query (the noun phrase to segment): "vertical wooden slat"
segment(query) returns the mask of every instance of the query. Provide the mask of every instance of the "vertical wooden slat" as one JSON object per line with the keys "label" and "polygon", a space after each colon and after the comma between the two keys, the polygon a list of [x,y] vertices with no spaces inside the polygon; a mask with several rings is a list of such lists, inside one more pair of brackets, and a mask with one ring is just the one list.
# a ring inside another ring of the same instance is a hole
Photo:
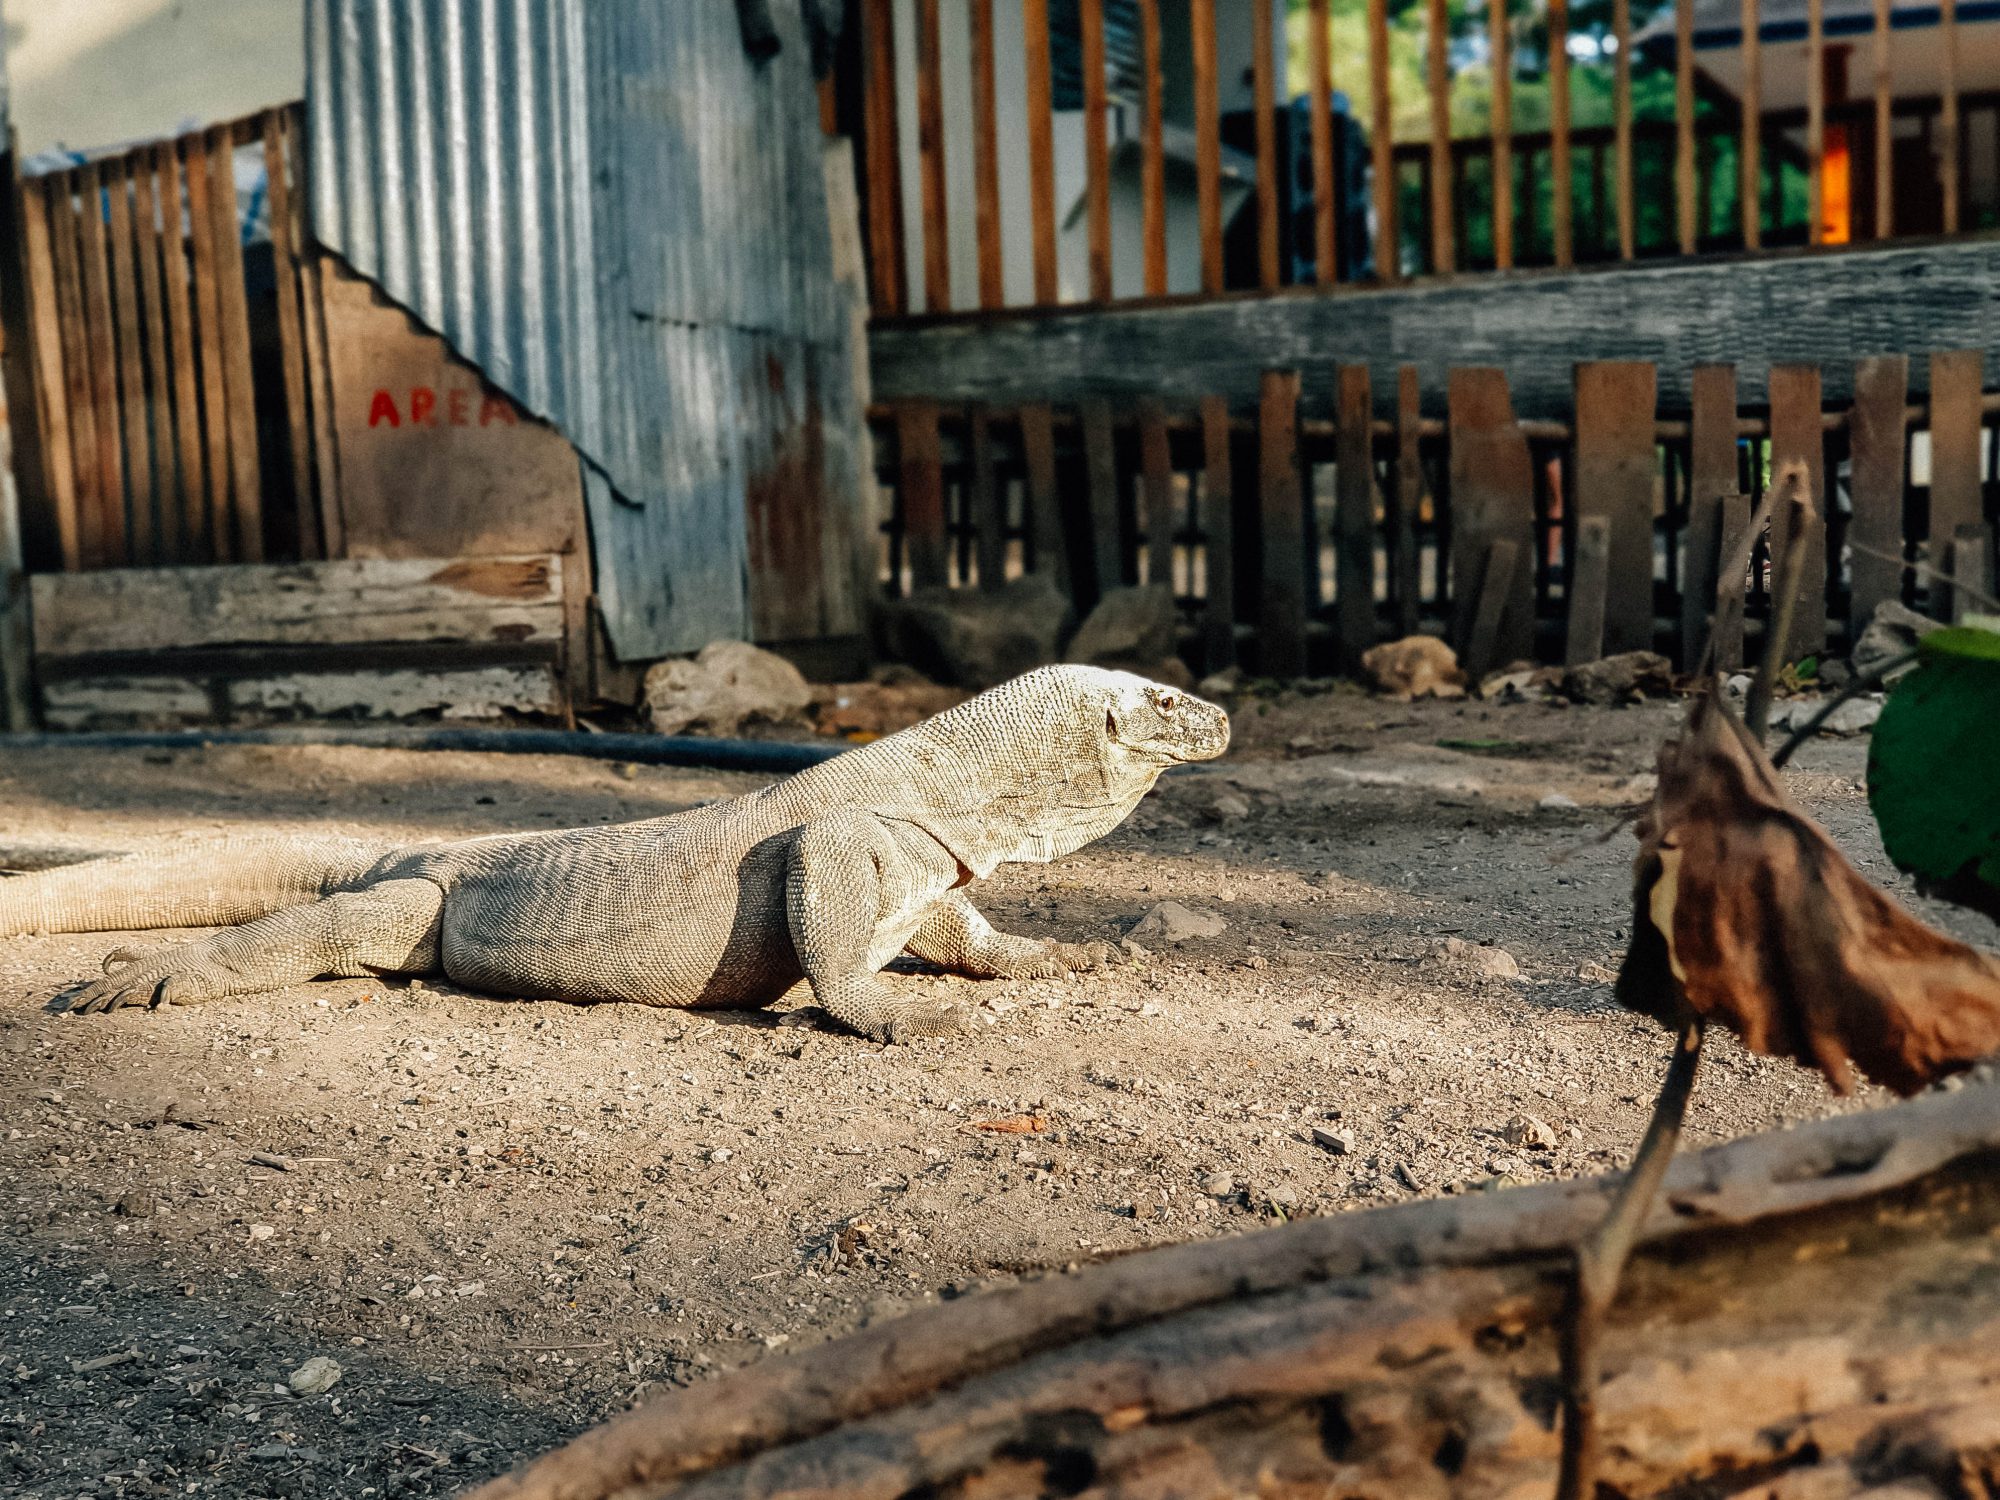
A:
{"label": "vertical wooden slat", "polygon": [[877,314],[894,316],[906,309],[901,172],[898,132],[893,0],[862,0],[863,112],[869,269],[873,306]]}
{"label": "vertical wooden slat", "polygon": [[1389,34],[1386,0],[1366,0],[1371,108],[1372,181],[1375,213],[1375,275],[1381,281],[1394,281],[1399,272],[1394,159]]}
{"label": "vertical wooden slat", "polygon": [[1891,59],[1891,0],[1874,0],[1874,59],[1873,82],[1874,117],[1875,234],[1879,240],[1893,236],[1893,121],[1892,110],[1894,87]]}
{"label": "vertical wooden slat", "polygon": [[1742,237],[1746,248],[1757,249],[1761,244],[1761,46],[1759,28],[1759,0],[1741,0],[1740,10],[1742,83],[1739,94],[1741,121],[1739,153],[1739,193]]}
{"label": "vertical wooden slat", "polygon": [[297,544],[301,558],[312,561],[324,556],[313,486],[312,441],[308,412],[306,361],[302,330],[297,225],[293,210],[290,138],[285,110],[271,109],[263,117],[268,206],[278,308],[278,328],[287,420],[287,443],[292,475]]}
{"label": "vertical wooden slat", "polygon": [[1308,33],[1312,86],[1310,110],[1316,280],[1323,285],[1333,285],[1338,278],[1334,158],[1333,147],[1331,33],[1330,0],[1310,0]]}
{"label": "vertical wooden slat", "polygon": [[1369,367],[1362,365],[1341,365],[1336,372],[1335,412],[1336,478],[1335,512],[1336,584],[1335,616],[1339,660],[1346,671],[1357,669],[1361,655],[1374,644],[1377,636],[1372,392]]}
{"label": "vertical wooden slat", "polygon": [[944,587],[950,582],[938,407],[936,401],[918,400],[901,403],[897,409],[898,471],[902,505],[905,552],[913,589]]}
{"label": "vertical wooden slat", "polygon": [[1965,624],[1969,615],[1986,612],[1989,607],[1985,601],[1992,599],[1995,573],[1994,529],[1982,523],[1959,528],[1951,550],[1950,569],[1953,580],[1952,623]]}
{"label": "vertical wooden slat", "polygon": [[1511,269],[1514,261],[1514,209],[1511,99],[1513,65],[1507,0],[1487,0],[1492,75],[1490,140],[1491,146],[1493,237],[1496,268]]}
{"label": "vertical wooden slat", "polygon": [[87,163],[78,173],[80,243],[86,336],[89,341],[95,435],[97,440],[97,495],[104,562],[127,562],[126,498],[120,430],[116,344],[104,221],[104,190],[99,167]]}
{"label": "vertical wooden slat", "polygon": [[119,408],[124,437],[129,559],[136,563],[161,561],[157,550],[151,442],[148,426],[143,344],[133,241],[130,161],[121,159],[106,163],[102,175],[108,207],[107,237],[109,242],[112,296],[119,379]]}
{"label": "vertical wooden slat", "polygon": [[1907,435],[1905,410],[1908,382],[1908,356],[1890,355],[1857,360],[1849,422],[1851,515],[1848,536],[1855,545],[1851,558],[1849,641],[1857,641],[1880,603],[1902,599],[1904,538],[1903,531]]}
{"label": "vertical wooden slat", "polygon": [[63,366],[63,333],[50,228],[50,202],[44,178],[24,179],[20,191],[26,302],[46,490],[54,513],[60,562],[64,571],[75,571],[81,564],[76,468],[66,375]]}
{"label": "vertical wooden slat", "polygon": [[[1826,544],[1824,442],[1820,369],[1812,365],[1773,365],[1769,373],[1770,452],[1773,481],[1787,464],[1803,462],[1807,467],[1812,512],[1798,578],[1773,577],[1773,600],[1794,592],[1797,601],[1791,638],[1784,651],[1785,660],[1798,660],[1823,650],[1826,642]],[[1771,552],[1775,574],[1789,544],[1790,507],[1775,507],[1771,524]]]}
{"label": "vertical wooden slat", "polygon": [[155,146],[155,172],[160,187],[162,218],[162,275],[176,439],[173,489],[178,510],[173,529],[181,559],[194,562],[208,555],[209,493],[202,443],[199,383],[183,215],[182,180],[179,158],[172,141]]}
{"label": "vertical wooden slat", "polygon": [[63,173],[47,179],[52,189],[49,193],[51,254],[62,359],[63,393],[69,416],[72,470],[75,484],[79,567],[99,567],[110,561],[96,426],[95,380],[91,367],[91,345],[86,326],[86,298],[82,268],[80,215],[74,199],[75,174]]}
{"label": "vertical wooden slat", "polygon": [[1087,398],[1078,405],[1083,450],[1091,540],[1093,577],[1098,599],[1119,587],[1124,582],[1120,541],[1121,499],[1114,428],[1110,404],[1102,398]]}
{"label": "vertical wooden slat", "polygon": [[181,514],[169,359],[163,302],[161,207],[155,151],[133,155],[135,247],[143,318],[143,340],[151,422],[151,450],[154,460],[158,537],[155,556],[169,563],[186,560],[180,528]]}
{"label": "vertical wooden slat", "polygon": [[1034,571],[1050,574],[1061,588],[1068,590],[1070,573],[1058,488],[1052,409],[1045,403],[1032,403],[1019,409],[1018,417],[1022,443],[1029,527],[1033,541]]}
{"label": "vertical wooden slat", "polygon": [[1825,87],[1824,0],[1807,0],[1806,81],[1807,122],[1806,143],[1808,182],[1808,243],[1821,244],[1824,217],[1823,178],[1825,159]]}
{"label": "vertical wooden slat", "polygon": [[[1935,352],[1929,363],[1931,474],[1927,557],[1933,568],[1950,568],[1950,549],[1962,528],[1978,525],[1982,518],[1981,486],[1983,435],[1980,393],[1983,376],[1983,355],[1977,350]],[[1933,580],[1930,588],[1931,614],[1942,621],[1954,619],[1950,585]]]}
{"label": "vertical wooden slat", "polygon": [[1631,260],[1636,252],[1636,228],[1634,198],[1634,169],[1632,73],[1632,41],[1630,17],[1630,0],[1614,0],[1613,35],[1616,45],[1614,65],[1614,102],[1616,177],[1616,213],[1620,259]]}
{"label": "vertical wooden slat", "polygon": [[1233,665],[1236,661],[1233,534],[1233,498],[1230,418],[1224,398],[1210,395],[1201,401],[1204,465],[1201,482],[1201,524],[1204,540],[1204,563],[1203,660],[1206,671],[1215,672]]}
{"label": "vertical wooden slat", "polygon": [[[1733,365],[1697,365],[1692,372],[1688,521],[1684,536],[1684,559],[1681,575],[1681,663],[1684,670],[1695,671],[1711,630],[1721,626],[1713,617],[1722,547],[1723,497],[1738,490],[1736,383]],[[1736,658],[1722,659],[1718,635],[1718,669],[1736,665]]]}
{"label": "vertical wooden slat", "polygon": [[321,264],[316,254],[308,254],[301,265],[303,317],[315,460],[324,550],[329,558],[346,557],[344,518],[332,418],[331,374],[325,324]]}
{"label": "vertical wooden slat", "polygon": [[1143,83],[1142,158],[1142,199],[1144,282],[1146,296],[1164,296],[1168,290],[1164,143],[1163,134],[1163,89],[1159,0],[1139,0],[1141,27],[1141,68]]}
{"label": "vertical wooden slat", "polygon": [[1259,671],[1268,676],[1293,677],[1304,675],[1306,607],[1302,553],[1307,539],[1297,440],[1297,409],[1301,379],[1296,371],[1266,371],[1261,379],[1258,430],[1259,452],[1259,508],[1262,534],[1259,627]]}
{"label": "vertical wooden slat", "polygon": [[973,150],[980,307],[988,309],[1001,307],[1005,300],[998,157],[993,0],[970,0]]}
{"label": "vertical wooden slat", "polygon": [[[1449,372],[1448,421],[1452,536],[1450,561],[1454,641],[1467,670],[1477,676],[1484,668],[1534,657],[1533,476],[1529,449],[1515,419],[1504,373],[1494,368],[1460,367]],[[1497,622],[1490,631],[1479,630],[1479,596],[1489,571],[1489,554],[1502,545],[1520,562],[1507,573]]]}
{"label": "vertical wooden slat", "polygon": [[1050,305],[1059,299],[1052,109],[1051,50],[1047,0],[1021,0],[1023,23],[1028,155],[1034,287],[1036,304]]}
{"label": "vertical wooden slat", "polygon": [[1959,230],[1961,186],[1961,141],[1959,83],[1959,42],[1956,22],[1957,0],[1939,0],[1939,43],[1942,50],[1938,124],[1940,140],[1940,168],[1943,232],[1954,235]]}
{"label": "vertical wooden slat", "polygon": [[[1746,574],[1718,578],[1714,611],[1715,659],[1718,670],[1733,670],[1743,665],[1748,578]],[[1745,554],[1749,544],[1747,535],[1752,515],[1751,498],[1738,490],[1725,493],[1720,515],[1720,536],[1717,549],[1718,559],[1731,559]]]}
{"label": "vertical wooden slat", "polygon": [[1609,654],[1653,649],[1653,510],[1657,462],[1655,446],[1656,371],[1651,363],[1602,361],[1577,364],[1574,376],[1575,468],[1569,501],[1577,518],[1603,517],[1609,530],[1602,650]]}
{"label": "vertical wooden slat", "polygon": [[974,404],[968,415],[966,457],[967,472],[966,491],[976,546],[976,560],[979,588],[989,591],[999,589],[1006,581],[1005,491],[997,481],[994,465],[991,413],[983,404]]}
{"label": "vertical wooden slat", "polygon": [[1111,215],[1109,171],[1107,70],[1102,0],[1080,0],[1081,62],[1083,77],[1083,127],[1090,292],[1093,302],[1108,302],[1113,296]]}
{"label": "vertical wooden slat", "polygon": [[262,562],[264,553],[261,485],[246,292],[233,169],[234,130],[226,126],[208,131],[211,219],[222,341],[220,350],[229,433],[228,452],[235,553],[243,562]]}
{"label": "vertical wooden slat", "polygon": [[941,312],[951,310],[950,255],[942,94],[939,0],[916,0],[916,105],[920,183],[923,223],[925,311]]}
{"label": "vertical wooden slat", "polygon": [[1420,566],[1416,529],[1424,493],[1420,443],[1421,425],[1419,372],[1415,365],[1405,364],[1398,367],[1397,447],[1395,505],[1388,527],[1391,574],[1398,634],[1405,637],[1418,631],[1420,616]]}
{"label": "vertical wooden slat", "polygon": [[201,402],[209,506],[205,528],[212,560],[229,561],[237,558],[229,515],[230,472],[229,433],[222,352],[223,340],[219,283],[212,227],[212,184],[207,143],[198,132],[184,138],[195,300],[195,342],[200,354]]}
{"label": "vertical wooden slat", "polygon": [[[1571,145],[1571,102],[1568,48],[1568,0],[1548,0],[1548,83],[1550,100],[1552,199],[1552,239],[1555,264],[1564,267],[1573,264],[1574,255],[1572,150]],[[1522,553],[1523,559],[1531,554],[1531,549]]]}
{"label": "vertical wooden slat", "polygon": [[1435,274],[1448,274],[1455,269],[1448,47],[1448,18],[1446,0],[1427,0],[1427,84],[1430,130],[1429,208],[1432,269]]}
{"label": "vertical wooden slat", "polygon": [[1605,652],[1605,636],[1611,589],[1611,518],[1601,514],[1579,516],[1565,584],[1567,611],[1564,665],[1577,666],[1601,659]]}
{"label": "vertical wooden slat", "polygon": [[1675,162],[1676,216],[1679,247],[1684,256],[1696,253],[1698,242],[1694,68],[1694,0],[1675,0],[1676,51],[1675,108],[1676,143]]}
{"label": "vertical wooden slat", "polygon": [[1219,111],[1215,24],[1215,0],[1189,0],[1196,137],[1196,166],[1203,291],[1210,293],[1221,292],[1224,282],[1221,206]]}
{"label": "vertical wooden slat", "polygon": [[1169,432],[1164,408],[1155,400],[1141,402],[1137,414],[1140,445],[1140,469],[1148,552],[1147,583],[1172,585],[1175,528],[1174,485]]}
{"label": "vertical wooden slat", "polygon": [[1256,193],[1260,285],[1267,290],[1277,287],[1280,281],[1279,192],[1276,137],[1276,91],[1274,79],[1272,0],[1250,0],[1250,27],[1252,35],[1252,76],[1257,170]]}

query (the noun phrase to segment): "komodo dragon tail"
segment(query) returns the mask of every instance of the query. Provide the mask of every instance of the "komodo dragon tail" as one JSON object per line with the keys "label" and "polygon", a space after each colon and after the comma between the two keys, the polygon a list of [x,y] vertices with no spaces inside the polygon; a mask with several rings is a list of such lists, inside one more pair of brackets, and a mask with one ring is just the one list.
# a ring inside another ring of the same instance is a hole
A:
{"label": "komodo dragon tail", "polygon": [[138,852],[0,879],[0,937],[36,932],[73,932],[234,925],[363,884],[374,867],[398,846],[353,839],[285,836],[239,838]]}

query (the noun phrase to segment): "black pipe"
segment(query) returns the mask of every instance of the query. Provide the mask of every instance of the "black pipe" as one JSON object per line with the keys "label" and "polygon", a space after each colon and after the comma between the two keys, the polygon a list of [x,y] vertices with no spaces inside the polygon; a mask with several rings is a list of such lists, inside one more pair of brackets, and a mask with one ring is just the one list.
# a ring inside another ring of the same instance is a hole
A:
{"label": "black pipe", "polygon": [[316,725],[247,729],[0,734],[0,751],[54,749],[198,749],[216,745],[341,746],[376,749],[469,751],[486,753],[555,754],[642,764],[787,775],[818,764],[842,752],[846,746],[626,733],[427,726],[348,726]]}

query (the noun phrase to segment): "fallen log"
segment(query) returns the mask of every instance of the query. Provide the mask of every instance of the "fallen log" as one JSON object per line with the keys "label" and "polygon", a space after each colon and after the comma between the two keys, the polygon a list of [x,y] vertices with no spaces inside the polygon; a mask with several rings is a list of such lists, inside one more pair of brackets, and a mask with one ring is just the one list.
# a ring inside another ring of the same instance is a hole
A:
{"label": "fallen log", "polygon": [[[1306,1221],[1243,1237],[1169,1247],[928,1309],[649,1403],[474,1491],[475,1500],[597,1500],[672,1497],[1124,1495],[1547,1496],[1556,1470],[1557,1333],[1575,1241],[1600,1220],[1616,1178],[1597,1178]],[[1605,1333],[1600,1484],[1619,1496],[1754,1495],[1808,1500],[1905,1483],[1911,1495],[2000,1495],[2000,1084],[1983,1083],[1898,1106],[1737,1141],[1676,1161]]]}

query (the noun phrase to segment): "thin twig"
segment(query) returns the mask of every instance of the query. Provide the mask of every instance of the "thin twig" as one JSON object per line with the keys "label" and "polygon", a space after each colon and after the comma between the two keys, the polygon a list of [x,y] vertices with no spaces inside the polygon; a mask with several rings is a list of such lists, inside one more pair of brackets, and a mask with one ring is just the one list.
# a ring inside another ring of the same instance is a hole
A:
{"label": "thin twig", "polygon": [[1717,604],[1710,617],[1710,627],[1696,670],[1696,676],[1707,676],[1714,668],[1718,631],[1723,613],[1722,592],[1725,587],[1742,591],[1746,572],[1757,541],[1769,522],[1778,487],[1774,486],[1766,490],[1750,517],[1736,545],[1718,573]]}
{"label": "thin twig", "polygon": [[1562,1339],[1562,1447],[1556,1500],[1588,1500],[1594,1491],[1600,1441],[1596,1424],[1596,1393],[1601,1380],[1601,1337],[1604,1321],[1675,1150],[1696,1077],[1705,1026],[1700,1017],[1691,1016],[1681,1025],[1670,1064],[1646,1131],[1623,1184],[1600,1226],[1578,1247],[1576,1273]]}
{"label": "thin twig", "polygon": [[1912,569],[1921,575],[1944,584],[1989,609],[2000,613],[2000,599],[1959,580],[1949,571],[1922,560],[1905,558],[1898,554],[1850,539],[1847,544],[1851,549],[1864,555]]}
{"label": "thin twig", "polygon": [[1803,724],[1795,728],[1770,757],[1773,768],[1782,768],[1796,750],[1817,733],[1839,708],[1862,693],[1880,687],[1888,677],[1918,659],[1919,652],[1913,649],[1886,660],[1866,672],[1857,674]]}

